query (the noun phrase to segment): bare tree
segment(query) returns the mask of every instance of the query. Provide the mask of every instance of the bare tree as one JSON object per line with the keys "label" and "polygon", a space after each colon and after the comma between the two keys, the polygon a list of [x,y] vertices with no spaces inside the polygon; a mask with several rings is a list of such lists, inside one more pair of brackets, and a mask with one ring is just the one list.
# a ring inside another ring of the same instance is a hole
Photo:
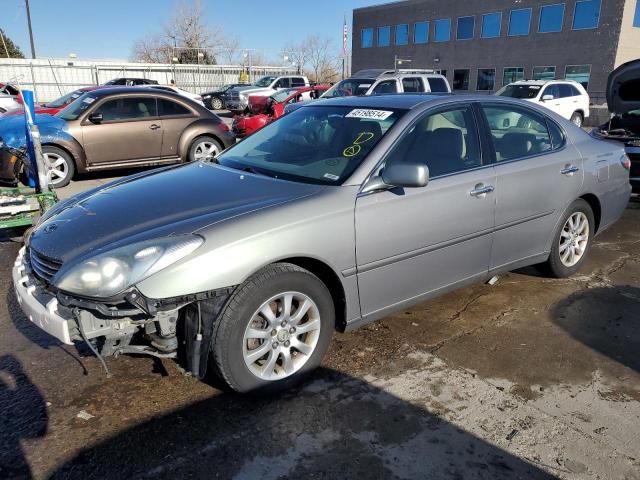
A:
{"label": "bare tree", "polygon": [[180,63],[203,63],[207,64],[216,63],[215,52],[220,50],[225,37],[221,27],[204,24],[204,10],[200,0],[182,0],[176,6],[168,22],[164,27],[161,33],[137,41],[134,45],[132,55],[135,60],[169,63],[175,55]]}
{"label": "bare tree", "polygon": [[235,64],[240,62],[240,58],[242,53],[240,46],[240,41],[238,37],[234,35],[227,35],[222,38],[220,49],[220,56],[224,62],[229,65]]}
{"label": "bare tree", "polygon": [[335,81],[338,76],[337,62],[338,64],[338,55],[336,55],[336,50],[330,38],[315,35],[307,38],[308,39],[304,42],[307,53],[307,64],[310,70],[313,81],[318,82]]}
{"label": "bare tree", "polygon": [[304,41],[299,43],[289,42],[283,47],[283,54],[287,56],[289,61],[293,64],[298,68],[298,72],[302,72],[306,66],[309,55],[308,45],[306,41]]}

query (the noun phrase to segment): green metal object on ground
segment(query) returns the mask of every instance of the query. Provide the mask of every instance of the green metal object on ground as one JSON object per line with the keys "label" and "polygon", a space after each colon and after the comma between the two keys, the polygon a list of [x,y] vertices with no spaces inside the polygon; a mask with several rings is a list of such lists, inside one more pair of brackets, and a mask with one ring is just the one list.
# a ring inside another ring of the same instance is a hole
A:
{"label": "green metal object on ground", "polygon": [[[20,197],[24,198],[24,205],[26,205],[31,201],[32,205],[34,199],[37,203],[37,207],[32,210],[11,214],[6,214],[0,213],[0,230],[17,228],[30,226],[47,210],[57,203],[58,200],[55,192],[51,192],[37,193],[33,188],[16,187],[18,188],[0,188],[0,198],[5,197]],[[21,203],[15,205],[23,205]]]}

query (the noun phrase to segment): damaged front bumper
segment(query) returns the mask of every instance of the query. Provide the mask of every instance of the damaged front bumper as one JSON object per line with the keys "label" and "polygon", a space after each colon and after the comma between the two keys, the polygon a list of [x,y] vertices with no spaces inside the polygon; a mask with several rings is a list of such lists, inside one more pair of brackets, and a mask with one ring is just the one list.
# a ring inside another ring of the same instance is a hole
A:
{"label": "damaged front bumper", "polygon": [[127,304],[116,305],[72,297],[59,292],[54,292],[35,275],[30,266],[27,250],[24,246],[19,252],[12,270],[14,289],[21,308],[30,321],[61,342],[68,345],[84,341],[103,356],[115,356],[128,353],[149,355],[166,358],[178,358],[179,339],[183,341],[186,370],[201,378],[206,371],[207,359],[213,331],[214,321],[221,312],[234,288],[228,288],[170,299],[156,300],[144,298],[135,290],[126,294]]}

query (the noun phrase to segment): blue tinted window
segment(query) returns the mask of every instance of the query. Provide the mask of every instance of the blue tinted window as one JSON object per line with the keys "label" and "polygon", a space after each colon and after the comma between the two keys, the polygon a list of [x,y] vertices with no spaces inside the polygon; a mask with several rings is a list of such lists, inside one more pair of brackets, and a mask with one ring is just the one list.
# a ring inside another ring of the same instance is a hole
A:
{"label": "blue tinted window", "polygon": [[444,42],[450,40],[451,25],[451,21],[452,20],[448,19],[435,20],[434,39],[435,42]]}
{"label": "blue tinted window", "polygon": [[481,34],[482,38],[494,38],[499,37],[501,33],[502,12],[496,12],[494,13],[484,14],[482,17],[482,25]]}
{"label": "blue tinted window", "polygon": [[364,48],[371,48],[373,45],[373,29],[371,28],[364,28],[361,32],[361,47]]}
{"label": "blue tinted window", "polygon": [[541,7],[539,25],[538,31],[542,33],[553,32],[562,32],[565,4],[557,4],[555,5],[549,5]]}
{"label": "blue tinted window", "polygon": [[414,27],[414,43],[418,44],[423,43],[428,43],[429,22],[417,22]]}
{"label": "blue tinted window", "polygon": [[408,44],[408,40],[409,32],[408,24],[402,24],[396,26],[396,42],[395,40],[396,45],[404,45]]}
{"label": "blue tinted window", "polygon": [[601,0],[581,0],[576,2],[574,12],[573,29],[581,29],[598,28],[599,22]]}
{"label": "blue tinted window", "polygon": [[633,23],[633,27],[640,28],[640,0],[636,0],[635,14]]}
{"label": "blue tinted window", "polygon": [[459,17],[457,21],[457,33],[456,38],[459,40],[466,40],[474,38],[475,28],[475,17],[471,16],[466,17]]}
{"label": "blue tinted window", "polygon": [[531,16],[532,10],[529,8],[525,9],[515,10],[511,10],[508,35],[511,36],[529,35]]}
{"label": "blue tinted window", "polygon": [[378,46],[380,47],[389,46],[390,44],[391,27],[390,26],[386,26],[384,27],[379,27],[378,30]]}

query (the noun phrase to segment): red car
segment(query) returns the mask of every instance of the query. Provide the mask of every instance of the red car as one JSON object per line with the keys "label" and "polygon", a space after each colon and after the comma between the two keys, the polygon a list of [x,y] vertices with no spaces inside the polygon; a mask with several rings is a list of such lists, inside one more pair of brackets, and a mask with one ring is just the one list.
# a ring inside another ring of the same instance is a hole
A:
{"label": "red car", "polygon": [[[35,114],[45,114],[54,115],[74,101],[85,93],[91,91],[101,88],[106,88],[104,87],[89,86],[91,87],[84,87],[69,93],[51,102],[37,106],[35,109]],[[6,113],[5,116],[14,115],[23,115],[23,109],[18,109]]]}
{"label": "red car", "polygon": [[245,116],[238,116],[234,118],[232,128],[237,137],[241,138],[252,134],[274,120],[283,116],[285,108],[288,104],[319,98],[330,87],[323,85],[316,85],[318,86],[278,90],[270,96],[250,96],[248,100],[249,115]]}

